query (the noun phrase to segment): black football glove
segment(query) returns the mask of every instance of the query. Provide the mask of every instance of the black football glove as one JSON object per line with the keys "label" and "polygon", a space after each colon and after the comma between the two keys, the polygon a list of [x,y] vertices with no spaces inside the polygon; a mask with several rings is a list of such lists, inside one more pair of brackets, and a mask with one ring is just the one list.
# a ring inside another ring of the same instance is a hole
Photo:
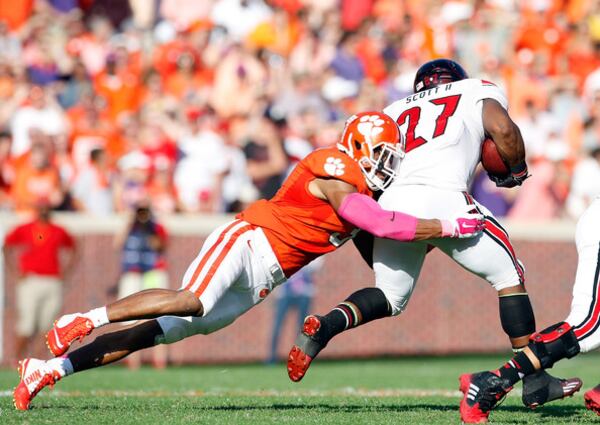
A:
{"label": "black football glove", "polygon": [[525,162],[522,163],[510,168],[511,173],[505,176],[501,176],[489,174],[488,173],[488,177],[495,183],[497,187],[512,188],[517,186],[521,186],[525,180],[531,176],[528,172],[527,166]]}
{"label": "black football glove", "polygon": [[488,174],[488,177],[495,183],[497,187],[511,188],[522,185],[523,181],[527,179],[530,175],[528,174],[522,177],[516,177],[511,174],[504,176],[500,176],[492,175]]}

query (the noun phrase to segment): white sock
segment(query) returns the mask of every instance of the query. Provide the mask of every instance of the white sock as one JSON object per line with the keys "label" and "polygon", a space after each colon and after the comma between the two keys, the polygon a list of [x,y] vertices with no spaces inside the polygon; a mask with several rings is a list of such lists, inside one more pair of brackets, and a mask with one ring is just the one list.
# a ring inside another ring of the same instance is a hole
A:
{"label": "white sock", "polygon": [[101,307],[99,308],[93,309],[88,312],[83,314],[83,316],[91,320],[95,328],[100,327],[109,323],[109,320],[107,315],[107,311],[106,307]]}
{"label": "white sock", "polygon": [[47,361],[48,366],[55,370],[59,373],[61,377],[64,377],[74,373],[73,365],[67,356],[62,356]]}

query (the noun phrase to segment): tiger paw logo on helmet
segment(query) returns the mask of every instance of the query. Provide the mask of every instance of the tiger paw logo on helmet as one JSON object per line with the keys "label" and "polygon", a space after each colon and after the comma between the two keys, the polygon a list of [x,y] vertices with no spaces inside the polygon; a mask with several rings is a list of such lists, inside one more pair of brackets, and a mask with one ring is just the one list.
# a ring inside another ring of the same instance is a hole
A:
{"label": "tiger paw logo on helmet", "polygon": [[385,121],[377,115],[366,115],[361,117],[357,126],[357,130],[367,139],[373,138],[384,131],[383,125],[385,124]]}
{"label": "tiger paw logo on helmet", "polygon": [[345,165],[340,158],[328,157],[324,165],[324,169],[326,173],[332,176],[342,176],[345,172]]}

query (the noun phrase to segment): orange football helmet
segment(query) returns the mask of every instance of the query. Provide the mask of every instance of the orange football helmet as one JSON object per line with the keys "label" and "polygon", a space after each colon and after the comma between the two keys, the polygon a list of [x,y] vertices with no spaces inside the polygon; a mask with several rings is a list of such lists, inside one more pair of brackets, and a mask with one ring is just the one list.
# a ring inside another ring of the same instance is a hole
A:
{"label": "orange football helmet", "polygon": [[337,145],[338,149],[357,161],[368,185],[373,190],[383,190],[389,186],[395,177],[400,161],[405,156],[402,147],[402,137],[395,121],[384,113],[375,111],[369,111],[353,115],[347,121],[340,141]]}

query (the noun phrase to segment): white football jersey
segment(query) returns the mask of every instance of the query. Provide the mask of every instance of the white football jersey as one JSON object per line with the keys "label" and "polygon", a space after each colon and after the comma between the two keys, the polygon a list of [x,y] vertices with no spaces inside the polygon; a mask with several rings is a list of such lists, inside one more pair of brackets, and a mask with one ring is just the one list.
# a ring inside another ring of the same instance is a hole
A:
{"label": "white football jersey", "polygon": [[398,123],[406,144],[406,154],[399,167],[397,176],[392,185],[427,185],[449,190],[466,191],[480,158],[481,144],[485,137],[482,119],[482,100],[488,98],[497,100],[503,107],[507,109],[507,100],[505,94],[491,82],[477,79],[467,79],[443,85],[411,95],[395,102],[385,108],[384,112]]}

